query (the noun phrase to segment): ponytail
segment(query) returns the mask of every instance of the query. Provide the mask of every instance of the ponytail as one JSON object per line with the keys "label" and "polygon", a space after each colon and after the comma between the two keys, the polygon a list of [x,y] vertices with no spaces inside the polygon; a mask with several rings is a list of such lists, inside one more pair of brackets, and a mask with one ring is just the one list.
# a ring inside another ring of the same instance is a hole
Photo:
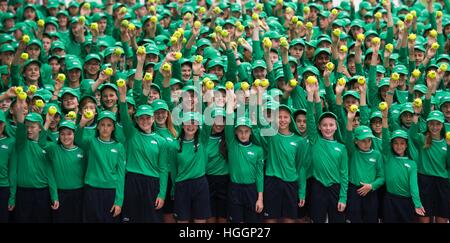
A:
{"label": "ponytail", "polygon": [[226,133],[222,132],[220,138],[221,140],[220,141],[219,150],[223,158],[227,161],[228,161],[228,152],[227,145],[225,139],[225,134]]}

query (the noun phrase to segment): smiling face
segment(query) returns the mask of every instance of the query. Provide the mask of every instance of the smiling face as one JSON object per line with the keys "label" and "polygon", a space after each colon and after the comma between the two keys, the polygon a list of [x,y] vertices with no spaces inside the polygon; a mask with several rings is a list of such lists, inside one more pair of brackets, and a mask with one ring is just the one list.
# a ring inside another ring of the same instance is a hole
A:
{"label": "smiling face", "polygon": [[101,99],[104,105],[107,109],[110,109],[114,107],[117,103],[118,98],[115,90],[111,88],[107,87],[108,88],[104,88],[101,93]]}
{"label": "smiling face", "polygon": [[223,132],[225,127],[225,118],[223,116],[219,116],[215,118],[214,123],[212,127],[212,132],[216,134]]}
{"label": "smiling face", "polygon": [[64,147],[69,148],[73,147],[74,145],[74,131],[68,128],[62,128],[59,133],[59,140]]}
{"label": "smiling face", "polygon": [[168,116],[168,111],[161,109],[158,110],[154,112],[154,116],[156,124],[160,127],[166,127],[166,123]]}
{"label": "smiling face", "polygon": [[440,139],[441,135],[442,127],[443,129],[443,125],[442,123],[438,121],[433,120],[428,122],[427,123],[427,128],[428,130],[431,134],[432,138],[439,139]]}
{"label": "smiling face", "polygon": [[39,80],[40,76],[40,69],[39,65],[35,63],[31,63],[26,67],[24,75],[27,79],[28,80],[32,82],[36,82]]}
{"label": "smiling face", "polygon": [[290,114],[287,110],[283,109],[280,109],[279,112],[278,119],[279,127],[279,131],[282,132],[288,132],[289,130],[289,126],[291,122],[291,119]]}
{"label": "smiling face", "polygon": [[194,138],[196,131],[197,133],[198,127],[198,122],[193,120],[188,122],[183,123],[183,128],[185,135],[185,139],[189,140]]}
{"label": "smiling face", "polygon": [[142,130],[146,133],[150,133],[153,123],[154,120],[152,116],[144,115],[142,115],[137,118],[137,123],[141,130]]}
{"label": "smiling face", "polygon": [[407,148],[407,140],[406,140],[402,138],[395,138],[392,142],[392,148],[397,155],[400,156],[404,156]]}
{"label": "smiling face", "polygon": [[78,106],[78,101],[77,97],[74,96],[68,93],[67,93],[63,95],[62,100],[63,101],[62,103],[63,107],[67,110],[75,110]]}
{"label": "smiling face", "polygon": [[319,125],[319,130],[321,131],[322,135],[325,139],[333,140],[334,138],[334,134],[337,129],[336,120],[333,118],[327,117],[322,119]]}
{"label": "smiling face", "polygon": [[328,54],[324,52],[322,52],[318,54],[315,59],[315,65],[321,72],[326,69],[325,68],[326,62],[327,64],[330,60],[330,58]]}
{"label": "smiling face", "polygon": [[410,127],[413,120],[413,114],[409,112],[403,112],[400,116],[401,121],[404,126],[409,128]]}

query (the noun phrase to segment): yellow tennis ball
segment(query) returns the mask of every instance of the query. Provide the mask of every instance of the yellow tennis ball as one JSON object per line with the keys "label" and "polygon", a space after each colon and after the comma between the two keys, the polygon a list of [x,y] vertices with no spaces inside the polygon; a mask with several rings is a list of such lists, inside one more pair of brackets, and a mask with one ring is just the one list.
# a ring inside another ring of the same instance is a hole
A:
{"label": "yellow tennis ball", "polygon": [[190,20],[192,18],[192,14],[188,12],[188,14],[187,12],[184,16],[185,19]]}
{"label": "yellow tennis ball", "polygon": [[313,84],[317,83],[317,78],[314,76],[309,76],[306,81],[308,82],[306,83]]}
{"label": "yellow tennis ball", "polygon": [[377,19],[381,19],[382,17],[382,13],[381,12],[377,12],[375,15],[376,20]]}
{"label": "yellow tennis ball", "polygon": [[309,14],[310,12],[310,7],[306,6],[303,8],[303,12],[306,14]]}
{"label": "yellow tennis ball", "polygon": [[441,11],[436,11],[436,16],[437,18],[441,18],[443,16],[443,12]]}
{"label": "yellow tennis ball", "polygon": [[336,9],[332,9],[331,14],[336,15],[338,15],[339,11]]}
{"label": "yellow tennis ball", "polygon": [[203,59],[203,56],[199,55],[197,55],[195,59],[195,62],[200,63],[202,63]]}
{"label": "yellow tennis ball", "polygon": [[276,2],[278,5],[282,5],[283,4],[283,0],[278,0]]}
{"label": "yellow tennis ball", "polygon": [[297,24],[297,27],[302,27],[303,26],[303,22],[301,21],[299,21],[295,24]]}
{"label": "yellow tennis ball", "polygon": [[80,16],[78,20],[80,24],[84,24],[86,20],[85,16]]}
{"label": "yellow tennis ball", "polygon": [[376,37],[372,38],[371,42],[374,44],[378,44],[382,41],[381,40],[379,37]]}
{"label": "yellow tennis ball", "polygon": [[253,13],[252,16],[252,20],[258,20],[259,19],[259,15],[257,13]]}
{"label": "yellow tennis ball", "polygon": [[176,44],[178,42],[178,38],[174,36],[173,35],[170,39],[170,41],[172,44]]}
{"label": "yellow tennis ball", "polygon": [[88,110],[87,110],[83,113],[85,114],[83,114],[86,119],[90,119],[93,118],[94,114],[92,111]]}
{"label": "yellow tennis ball", "polygon": [[357,112],[358,108],[358,106],[356,105],[351,105],[349,109],[351,113],[352,111],[353,113]]}
{"label": "yellow tennis ball", "polygon": [[180,38],[181,36],[181,32],[177,31],[175,31],[173,35],[173,37]]}
{"label": "yellow tennis ball", "polygon": [[307,22],[306,24],[306,28],[311,29],[313,28],[313,26],[312,22]]}
{"label": "yellow tennis ball", "polygon": [[125,19],[121,21],[121,26],[128,27],[129,23],[129,21]]}
{"label": "yellow tennis ball", "polygon": [[182,53],[180,52],[175,52],[174,56],[176,60],[178,60],[182,58]]}
{"label": "yellow tennis ball", "polygon": [[422,107],[422,100],[420,98],[416,98],[413,103],[413,106],[418,108]]}
{"label": "yellow tennis ball", "polygon": [[394,72],[394,74],[393,72],[391,76],[392,80],[397,81],[399,80],[400,76],[398,73]]}
{"label": "yellow tennis ball", "polygon": [[127,8],[125,7],[121,7],[119,11],[120,14],[124,14],[127,13]]}
{"label": "yellow tennis ball", "polygon": [[155,13],[156,11],[156,7],[154,6],[150,6],[149,8],[149,12]]}
{"label": "yellow tennis ball", "polygon": [[244,32],[245,27],[242,25],[238,25],[240,26],[237,26],[238,31],[242,32],[243,30]]}
{"label": "yellow tennis ball", "polygon": [[27,98],[27,94],[25,92],[21,92],[18,94],[18,98],[21,100],[25,100]]}
{"label": "yellow tennis ball", "polygon": [[408,39],[412,41],[416,39],[416,34],[412,33],[408,36]]}
{"label": "yellow tennis ball", "polygon": [[124,87],[126,83],[127,82],[123,79],[118,79],[116,82],[118,87]]}
{"label": "yellow tennis ball", "polygon": [[289,85],[292,87],[296,87],[298,85],[298,81],[296,79],[292,79],[289,81]]}
{"label": "yellow tennis ball", "polygon": [[421,74],[420,70],[417,69],[413,70],[412,74],[414,76],[412,77],[419,78]]}
{"label": "yellow tennis ball", "polygon": [[347,46],[343,45],[340,46],[340,51],[344,53],[348,51],[348,50]]}
{"label": "yellow tennis ball", "polygon": [[333,30],[333,35],[337,37],[339,37],[341,33],[340,29],[337,28]]}
{"label": "yellow tennis ball", "polygon": [[270,83],[269,83],[268,79],[262,79],[261,82],[261,86],[264,87],[268,87]]}
{"label": "yellow tennis ball", "polygon": [[212,90],[213,89],[215,85],[213,81],[209,80],[211,81],[206,82],[206,87],[208,90]]}
{"label": "yellow tennis ball", "polygon": [[91,24],[90,26],[91,30],[98,30],[98,23],[94,23],[96,22],[92,23]]}
{"label": "yellow tennis ball", "polygon": [[332,71],[333,70],[335,66],[332,62],[329,62],[326,64],[326,68],[330,71]]}
{"label": "yellow tennis ball", "polygon": [[45,23],[46,22],[42,19],[39,19],[37,22],[38,27],[44,27]]}
{"label": "yellow tennis ball", "polygon": [[107,68],[105,69],[105,73],[107,76],[111,76],[113,73],[113,69],[111,68]]}
{"label": "yellow tennis ball", "polygon": [[435,29],[431,29],[433,30],[430,30],[429,35],[434,38],[436,37],[438,33],[437,32]]}
{"label": "yellow tennis ball", "polygon": [[388,106],[387,102],[381,102],[380,101],[379,106],[380,111],[383,111],[387,109],[388,107]]}
{"label": "yellow tennis ball", "polygon": [[253,83],[253,85],[257,87],[260,86],[261,82],[261,80],[259,79],[255,79]]}
{"label": "yellow tennis ball", "polygon": [[338,85],[343,86],[347,85],[346,84],[346,82],[345,78],[342,78],[338,79]]}
{"label": "yellow tennis ball", "polygon": [[144,80],[147,81],[149,81],[153,79],[153,77],[152,73],[146,72],[144,76]]}
{"label": "yellow tennis ball", "polygon": [[137,54],[141,55],[144,54],[145,54],[145,47],[143,46],[139,46],[137,50]]}
{"label": "yellow tennis ball", "polygon": [[179,28],[175,31],[178,31],[180,34],[180,36],[184,36],[184,29],[183,28]]}
{"label": "yellow tennis ball", "polygon": [[245,91],[249,89],[250,85],[249,86],[248,82],[245,82],[245,81],[241,83],[241,89]]}
{"label": "yellow tennis ball", "polygon": [[114,49],[114,54],[118,56],[119,56],[123,54],[123,49],[119,47],[118,47]]}
{"label": "yellow tennis ball", "polygon": [[416,11],[414,10],[413,10],[409,13],[414,17],[418,16],[417,15]]}
{"label": "yellow tennis ball", "polygon": [[52,116],[56,114],[57,112],[57,108],[54,106],[50,106],[48,110],[48,114]]}
{"label": "yellow tennis ball", "polygon": [[66,77],[65,74],[61,73],[60,72],[57,76],[57,79],[60,81],[65,81]]}
{"label": "yellow tennis ball", "polygon": [[439,48],[439,44],[435,42],[435,43],[432,44],[431,48],[437,50]]}
{"label": "yellow tennis ball", "polygon": [[260,11],[264,10],[263,9],[263,4],[259,3],[256,5],[256,9]]}
{"label": "yellow tennis ball", "polygon": [[394,47],[393,44],[389,43],[385,46],[385,49],[389,51],[390,52],[392,52]]}
{"label": "yellow tennis ball", "polygon": [[67,115],[68,118],[71,119],[76,119],[77,116],[75,112],[74,111],[70,111]]}
{"label": "yellow tennis ball", "polygon": [[128,26],[128,30],[133,31],[137,28],[136,27],[135,24],[131,23],[129,23]]}
{"label": "yellow tennis ball", "polygon": [[200,21],[195,21],[194,23],[194,27],[197,29],[201,27],[202,25]]}
{"label": "yellow tennis ball", "polygon": [[221,36],[225,38],[228,37],[229,33],[227,30],[222,30],[221,32]]}
{"label": "yellow tennis ball", "polygon": [[29,59],[29,54],[27,53],[22,53],[20,57],[22,58],[20,59],[27,60]]}
{"label": "yellow tennis ball", "polygon": [[445,63],[443,63],[439,66],[439,70],[443,71],[443,72],[447,71],[448,67],[449,66]]}
{"label": "yellow tennis ball", "polygon": [[15,88],[15,92],[18,96],[18,94],[23,92],[23,88],[20,86],[19,86]]}
{"label": "yellow tennis ball", "polygon": [[358,84],[363,85],[364,85],[366,81],[365,77],[362,76],[358,77],[358,81],[357,79]]}
{"label": "yellow tennis ball", "polygon": [[408,21],[412,21],[414,17],[412,14],[408,13],[407,15],[406,13],[405,19]]}
{"label": "yellow tennis ball", "polygon": [[202,14],[206,12],[206,8],[204,7],[200,7],[198,11],[199,11],[200,14]]}
{"label": "yellow tennis ball", "polygon": [[43,100],[39,99],[38,98],[35,102],[35,106],[39,108],[41,108],[45,106],[45,104]]}
{"label": "yellow tennis ball", "polygon": [[156,16],[152,16],[151,15],[150,20],[152,23],[156,23],[158,19],[157,18]]}
{"label": "yellow tennis ball", "polygon": [[427,75],[428,78],[433,79],[436,77],[436,72],[432,70],[433,71],[429,71]]}
{"label": "yellow tennis ball", "polygon": [[37,90],[37,86],[35,85],[31,85],[28,87],[28,91],[32,93],[35,93]]}
{"label": "yellow tennis ball", "polygon": [[263,39],[263,43],[265,47],[270,48],[271,48],[273,43],[272,42],[268,37],[266,37]]}
{"label": "yellow tennis ball", "polygon": [[234,86],[233,82],[229,81],[227,81],[225,85],[226,89],[231,90],[235,87]]}
{"label": "yellow tennis ball", "polygon": [[171,69],[171,65],[168,63],[164,63],[162,67],[163,70],[166,71],[170,71]]}
{"label": "yellow tennis ball", "polygon": [[360,32],[357,36],[357,40],[362,41],[364,41],[365,37],[365,35],[361,33]]}
{"label": "yellow tennis ball", "polygon": [[447,132],[446,135],[446,139],[449,140],[450,140],[450,132]]}
{"label": "yellow tennis ball", "polygon": [[216,14],[220,14],[221,13],[221,9],[219,7],[215,7],[213,10],[214,13]]}

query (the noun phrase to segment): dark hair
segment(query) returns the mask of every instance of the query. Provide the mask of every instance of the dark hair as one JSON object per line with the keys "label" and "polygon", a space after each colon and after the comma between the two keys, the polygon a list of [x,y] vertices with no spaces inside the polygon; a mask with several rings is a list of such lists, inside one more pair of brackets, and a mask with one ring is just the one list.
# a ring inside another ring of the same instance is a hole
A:
{"label": "dark hair", "polygon": [[[425,142],[423,148],[425,149],[429,149],[431,147],[432,143],[432,137],[431,133],[430,133],[427,128],[427,131],[425,133]],[[445,139],[445,129],[444,124],[440,132],[441,133],[441,137],[444,137]]]}
{"label": "dark hair", "polygon": [[[113,121],[114,129],[111,134],[111,139],[117,142],[120,142],[116,139],[115,135],[116,129],[117,127],[116,122]],[[96,131],[95,133],[95,137],[99,138],[97,137],[99,137],[98,125],[95,130]],[[100,122],[99,120],[97,124]]]}
{"label": "dark hair", "polygon": [[[178,153],[181,153],[183,148],[183,140],[184,142],[185,134],[184,129],[181,129],[181,132],[179,138],[179,148]],[[194,137],[194,152],[196,153],[198,151],[198,147],[199,143],[198,142],[199,133],[199,129],[198,129],[195,134]]]}

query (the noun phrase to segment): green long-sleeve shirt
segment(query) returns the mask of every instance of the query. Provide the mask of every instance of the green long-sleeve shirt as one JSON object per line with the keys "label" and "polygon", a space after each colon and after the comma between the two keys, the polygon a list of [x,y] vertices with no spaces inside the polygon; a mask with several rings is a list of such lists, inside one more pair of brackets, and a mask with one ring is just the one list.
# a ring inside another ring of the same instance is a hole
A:
{"label": "green long-sleeve shirt", "polygon": [[123,145],[113,140],[109,141],[103,141],[97,137],[83,139],[84,129],[77,129],[75,140],[76,144],[84,150],[88,157],[87,166],[84,183],[90,186],[100,188],[115,189],[115,199],[114,204],[122,207],[124,192],[124,185],[126,158],[125,150]]}
{"label": "green long-sleeve shirt", "polygon": [[372,185],[372,190],[377,190],[380,186],[384,184],[384,170],[382,162],[383,158],[379,151],[372,149],[370,151],[364,152],[357,148],[354,142],[353,132],[348,130],[347,134],[346,145],[349,154],[349,182],[358,187],[361,186],[361,183],[367,183]]}
{"label": "green long-sleeve shirt", "polygon": [[165,139],[153,132],[148,134],[138,130],[134,125],[129,116],[126,112],[127,110],[127,104],[123,102],[119,103],[121,114],[127,114],[121,116],[121,121],[123,125],[126,141],[125,145],[126,149],[126,159],[127,157],[126,171],[152,177],[158,178],[160,187],[158,197],[164,199],[166,194],[168,177],[167,148],[167,144]]}
{"label": "green long-sleeve shirt", "polygon": [[314,105],[312,102],[308,102],[307,109],[307,128],[308,139],[311,145],[311,153],[312,159],[313,177],[327,187],[331,186],[333,184],[340,184],[339,202],[344,203],[345,205],[347,199],[348,179],[348,156],[347,150],[344,145],[334,140],[328,140],[323,138],[318,134],[316,121],[313,113]]}
{"label": "green long-sleeve shirt", "polygon": [[47,151],[47,159],[49,160],[54,173],[57,189],[78,189],[84,187],[84,179],[86,168],[86,158],[82,149],[78,147],[76,147],[69,149],[63,147],[62,145],[54,143],[49,143],[51,144],[44,149]]}
{"label": "green long-sleeve shirt", "polygon": [[0,138],[0,187],[8,187],[10,186],[10,182],[11,164],[10,159],[14,150],[15,143],[15,139],[10,137],[4,137]]}
{"label": "green long-sleeve shirt", "polygon": [[190,140],[185,140],[181,141],[182,145],[182,150],[180,153],[177,149],[174,159],[172,164],[171,162],[171,174],[173,182],[179,182],[190,179],[195,179],[204,176],[206,172],[207,154],[207,147],[209,140],[211,128],[212,127],[205,124],[200,128],[197,147],[197,151],[195,151],[194,139]]}
{"label": "green long-sleeve shirt", "polygon": [[425,135],[420,132],[417,124],[412,124],[409,133],[409,137],[413,142],[419,152],[419,158],[417,161],[416,159],[418,171],[421,174],[439,177],[447,179],[450,178],[448,174],[450,170],[450,160],[447,159],[450,155],[448,146],[445,139],[437,140],[432,139],[431,145],[428,149],[424,148],[425,143],[426,139]]}
{"label": "green long-sleeve shirt", "polygon": [[[28,188],[42,188],[49,187],[52,202],[58,200],[57,189],[53,171],[49,162],[46,157],[46,151],[41,146],[38,141],[28,140],[27,135],[26,128],[24,123],[17,123],[16,140],[16,151],[21,151],[16,153],[16,159],[11,161],[16,163],[13,167],[17,184],[13,186]],[[40,139],[45,139],[46,136],[41,136]]]}
{"label": "green long-sleeve shirt", "polygon": [[416,208],[422,207],[420,199],[417,178],[417,166],[415,162],[407,157],[402,157],[394,155],[391,148],[389,131],[387,128],[383,128],[383,148],[382,152],[384,157],[384,163],[386,186],[388,192],[397,195],[405,197],[412,197],[413,202]]}
{"label": "green long-sleeve shirt", "polygon": [[227,161],[223,157],[220,151],[220,145],[222,140],[220,136],[212,136],[211,134],[207,148],[208,159],[206,165],[206,174],[211,175],[226,175],[229,173],[228,170],[228,166]]}
{"label": "green long-sleeve shirt", "polygon": [[244,145],[240,143],[236,139],[233,126],[227,125],[225,128],[225,135],[227,144],[228,152],[228,161],[230,177],[231,182],[241,184],[251,184],[256,183],[256,187],[258,192],[263,192],[264,180],[264,157],[262,148],[252,143],[248,145]]}

